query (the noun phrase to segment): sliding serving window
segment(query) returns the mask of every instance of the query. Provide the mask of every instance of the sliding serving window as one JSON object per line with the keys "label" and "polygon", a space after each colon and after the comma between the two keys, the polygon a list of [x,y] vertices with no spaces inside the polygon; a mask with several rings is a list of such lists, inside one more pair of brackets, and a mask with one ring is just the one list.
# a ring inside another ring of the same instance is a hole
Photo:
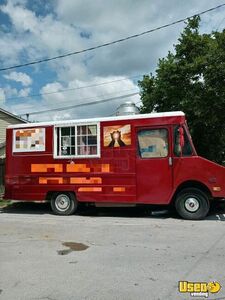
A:
{"label": "sliding serving window", "polygon": [[55,157],[61,158],[76,157],[100,157],[100,133],[99,124],[79,124],[77,125],[67,126],[55,127]]}

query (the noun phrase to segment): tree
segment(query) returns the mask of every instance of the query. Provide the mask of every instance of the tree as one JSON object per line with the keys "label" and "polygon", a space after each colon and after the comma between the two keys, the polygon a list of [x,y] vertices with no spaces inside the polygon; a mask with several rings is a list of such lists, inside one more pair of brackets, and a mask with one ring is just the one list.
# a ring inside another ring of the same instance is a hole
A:
{"label": "tree", "polygon": [[144,113],[155,111],[159,112],[180,110],[184,111],[187,117],[193,140],[197,150],[198,154],[215,161],[219,163],[225,162],[225,29],[221,32],[213,32],[210,34],[200,34],[199,29],[200,17],[196,17],[189,19],[176,45],[174,53],[169,52],[166,58],[159,59],[158,66],[155,74],[145,75],[140,83],[142,105],[141,112]]}

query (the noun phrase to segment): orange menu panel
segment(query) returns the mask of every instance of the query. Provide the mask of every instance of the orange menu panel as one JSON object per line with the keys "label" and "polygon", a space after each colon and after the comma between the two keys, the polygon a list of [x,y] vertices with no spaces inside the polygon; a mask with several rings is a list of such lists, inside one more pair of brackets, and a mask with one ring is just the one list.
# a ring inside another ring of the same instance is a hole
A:
{"label": "orange menu panel", "polygon": [[102,178],[98,177],[92,177],[89,179],[88,179],[84,177],[71,177],[70,179],[70,183],[73,184],[102,184]]}
{"label": "orange menu panel", "polygon": [[79,189],[78,187],[78,192],[102,192],[102,188],[100,187],[80,187]]}
{"label": "orange menu panel", "polygon": [[125,190],[125,187],[114,187],[113,190],[113,192],[125,192],[126,188]]}
{"label": "orange menu panel", "polygon": [[91,169],[89,167],[88,168],[86,164],[67,164],[66,167],[66,171],[69,172],[91,172]]}
{"label": "orange menu panel", "polygon": [[63,184],[63,178],[61,177],[39,177],[39,184]]}
{"label": "orange menu panel", "polygon": [[110,165],[108,164],[101,164],[90,166],[85,165],[87,164],[67,164],[66,167],[66,171],[69,172],[84,172],[88,173],[92,172],[101,173],[109,173],[110,171]]}
{"label": "orange menu panel", "polygon": [[101,169],[103,170],[101,171],[107,173],[110,172],[110,165],[108,164],[104,164],[100,165],[103,167]]}
{"label": "orange menu panel", "polygon": [[89,178],[83,177],[73,177],[69,178],[57,177],[39,177],[39,184],[102,184],[102,178],[98,177],[92,177],[88,179]]}
{"label": "orange menu panel", "polygon": [[31,164],[31,172],[44,172],[48,173],[47,172],[51,173],[54,172],[63,172],[63,165],[61,164]]}
{"label": "orange menu panel", "polygon": [[[86,164],[66,164],[66,172],[75,173],[80,173],[78,172],[85,173],[95,172],[98,173],[107,173],[111,172],[110,169],[110,164],[103,164],[95,165],[92,167],[91,167]],[[48,173],[63,172],[63,164],[31,164],[31,172],[36,173],[34,172],[44,173]]]}

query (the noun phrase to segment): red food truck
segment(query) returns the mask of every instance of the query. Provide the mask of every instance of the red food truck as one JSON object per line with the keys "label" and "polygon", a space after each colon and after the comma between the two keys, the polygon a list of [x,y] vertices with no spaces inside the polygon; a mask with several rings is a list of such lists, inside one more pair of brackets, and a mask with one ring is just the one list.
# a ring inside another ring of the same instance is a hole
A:
{"label": "red food truck", "polygon": [[21,201],[50,202],[53,212],[60,215],[69,215],[75,212],[79,203],[83,202],[100,206],[130,206],[148,204],[155,204],[159,205],[174,204],[179,215],[186,219],[203,219],[207,214],[212,200],[225,198],[225,167],[219,165],[197,155],[187,125],[184,112],[169,112],[122,116],[94,119],[32,123],[9,126],[7,130],[6,161],[5,192],[5,199]]}

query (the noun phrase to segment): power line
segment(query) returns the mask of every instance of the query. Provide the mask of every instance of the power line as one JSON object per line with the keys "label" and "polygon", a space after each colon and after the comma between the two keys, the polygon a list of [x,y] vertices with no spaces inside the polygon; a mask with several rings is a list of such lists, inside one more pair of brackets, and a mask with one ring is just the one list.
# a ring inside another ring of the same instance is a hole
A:
{"label": "power line", "polygon": [[33,112],[22,114],[19,115],[21,116],[27,116],[39,114],[51,112],[56,111],[61,111],[70,109],[80,107],[88,106],[102,103],[110,101],[112,101],[116,100],[133,96],[139,94],[139,92],[135,92],[137,93],[133,93],[119,96],[110,98],[104,99],[97,101],[93,101],[91,102],[74,105],[69,106],[65,107],[56,108]]}
{"label": "power line", "polygon": [[[128,89],[116,91],[109,93],[105,93],[101,94],[86,98],[77,98],[76,101],[81,101],[94,100],[98,100],[99,98],[103,98],[107,97],[108,100],[108,97],[119,97],[120,94],[123,93],[131,93],[135,92],[140,93],[140,91],[135,88],[131,88],[133,89]],[[66,101],[63,102],[64,105],[70,105],[73,101],[74,103],[74,99],[72,100],[73,99]],[[54,104],[56,103],[55,101]],[[118,94],[119,92],[119,95]]]}
{"label": "power line", "polygon": [[22,64],[7,67],[3,68],[0,68],[0,71],[4,71],[23,67],[37,64],[50,61],[67,57],[91,51],[108,46],[122,42],[135,38],[157,31],[161,29],[166,28],[179,23],[186,21],[191,18],[205,14],[211,11],[213,11],[222,7],[225,6],[225,3],[222,4],[211,8],[195,14],[176,21],[157,27],[137,34],[132,35],[116,40],[96,46],[95,46],[81,50],[67,53],[68,54],[64,54],[48,58],[38,60]]}
{"label": "power line", "polygon": [[118,79],[110,81],[103,82],[98,84],[89,85],[78,87],[70,88],[66,89],[62,89],[57,91],[48,92],[36,94],[32,94],[28,96],[24,96],[12,97],[6,98],[5,101],[11,100],[22,99],[36,97],[38,97],[46,95],[61,93],[77,90],[94,87],[96,87],[113,83],[123,81],[128,79],[137,78],[142,76],[145,74],[142,74],[133,76],[127,77],[122,78],[124,79]]}
{"label": "power line", "polygon": [[[135,88],[122,90],[115,91],[108,93],[99,94],[91,97],[85,98],[76,98],[76,101],[84,101],[91,100],[95,99],[96,100],[103,97],[107,97],[108,100],[108,97],[117,97],[117,94],[122,92],[125,93],[130,93],[135,92],[140,93],[136,86]],[[63,104],[66,105],[68,104],[69,106],[73,101],[74,103],[74,99],[70,99],[72,100],[64,101],[63,100]],[[28,113],[25,114],[25,113],[21,115],[25,115]],[[22,114],[18,113],[18,115],[20,115]],[[54,104],[56,103],[55,101]]]}

